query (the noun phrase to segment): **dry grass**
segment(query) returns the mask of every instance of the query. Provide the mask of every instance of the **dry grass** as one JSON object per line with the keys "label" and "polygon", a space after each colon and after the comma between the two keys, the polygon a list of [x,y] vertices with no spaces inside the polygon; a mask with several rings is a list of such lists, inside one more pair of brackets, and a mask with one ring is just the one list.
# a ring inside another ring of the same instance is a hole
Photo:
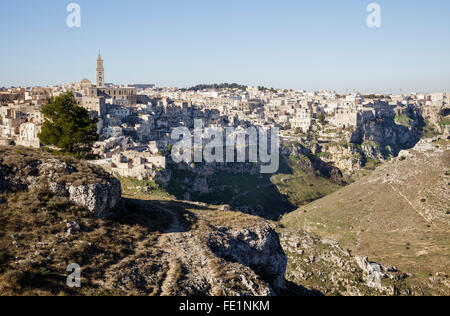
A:
{"label": "dry grass", "polygon": [[254,216],[249,215],[236,211],[221,211],[216,208],[214,216],[210,216],[210,212],[205,214],[205,211],[195,212],[200,216],[204,217],[208,216],[208,224],[218,227],[232,227],[235,229],[244,229],[253,227],[261,222],[261,218]]}
{"label": "dry grass", "polygon": [[183,275],[183,269],[182,264],[179,259],[174,258],[169,264],[169,269],[166,277],[162,284],[161,291],[162,291],[161,296],[172,296],[177,295],[180,291],[179,281]]}
{"label": "dry grass", "polygon": [[[21,192],[6,196],[7,202],[0,207],[0,249],[5,249],[1,265],[3,273],[0,279],[0,294],[29,295],[51,294],[85,295],[88,290],[91,294],[100,289],[97,285],[99,280],[103,280],[105,271],[112,265],[134,253],[137,244],[145,241],[148,247],[153,247],[161,231],[172,221],[165,215],[149,212],[143,212],[134,205],[132,201],[125,201],[116,218],[102,220],[91,217],[85,210],[76,207],[63,199],[52,196],[43,192]],[[65,285],[66,267],[71,263],[78,263],[83,268],[83,289],[79,291],[70,290]],[[67,236],[66,222],[76,221],[81,227],[81,232],[73,236]]]}
{"label": "dry grass", "polygon": [[[104,220],[92,217],[89,212],[70,203],[66,197],[57,196],[48,191],[46,178],[41,178],[39,184],[32,189],[26,189],[25,185],[18,190],[12,185],[4,186],[5,191],[0,197],[0,295],[101,295],[118,294],[101,286],[107,269],[135,252],[137,245],[144,244],[150,248],[155,245],[160,235],[172,222],[171,216],[149,209],[143,210],[140,202],[132,199],[125,199],[117,208],[116,217]],[[85,183],[95,182],[110,177],[104,171],[95,166],[70,158],[53,156],[45,152],[24,148],[0,147],[0,176],[14,172],[19,181],[28,175],[36,176],[33,170],[36,165],[57,160],[64,160],[69,166],[56,171],[61,175],[60,182]],[[67,266],[72,263],[78,263],[82,268],[82,289],[74,290],[66,287]],[[82,230],[74,235],[67,235],[67,222],[77,222]]]}
{"label": "dry grass", "polygon": [[351,249],[355,255],[369,256],[371,260],[387,265],[397,266],[401,271],[411,274],[410,283],[417,287],[418,293],[431,294],[450,293],[450,289],[442,284],[431,284],[428,278],[438,272],[450,274],[448,262],[450,255],[450,218],[446,212],[450,203],[448,191],[448,177],[444,176],[450,167],[449,150],[441,152],[416,153],[416,157],[388,163],[379,168],[371,175],[343,189],[287,215],[281,220],[284,227],[301,229],[324,238],[328,236],[339,241],[343,247]]}

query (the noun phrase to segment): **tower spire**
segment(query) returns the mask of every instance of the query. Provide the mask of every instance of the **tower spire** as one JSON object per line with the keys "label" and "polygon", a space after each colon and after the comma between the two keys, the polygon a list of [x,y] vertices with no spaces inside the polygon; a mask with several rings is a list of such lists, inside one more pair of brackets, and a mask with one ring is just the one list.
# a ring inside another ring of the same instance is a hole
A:
{"label": "tower spire", "polygon": [[103,60],[102,60],[100,52],[99,51],[99,55],[97,61],[96,77],[97,81],[97,87],[99,88],[104,87],[104,83],[105,83]]}

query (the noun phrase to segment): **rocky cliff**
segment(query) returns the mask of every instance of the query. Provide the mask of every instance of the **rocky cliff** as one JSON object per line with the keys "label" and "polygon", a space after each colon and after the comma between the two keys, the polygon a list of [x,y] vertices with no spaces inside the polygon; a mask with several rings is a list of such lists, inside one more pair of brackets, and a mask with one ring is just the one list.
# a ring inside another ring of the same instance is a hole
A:
{"label": "rocky cliff", "polygon": [[[368,142],[372,142],[376,144],[376,150],[381,157],[396,156],[400,150],[412,148],[420,139],[422,135],[423,121],[422,113],[419,109],[406,107],[396,111],[389,109],[377,110],[374,116],[369,119],[363,120],[362,124],[357,127],[352,136],[350,142],[356,144],[363,144]],[[362,150],[369,157],[375,158],[373,154],[373,148],[366,147]]]}
{"label": "rocky cliff", "polygon": [[397,156],[401,150],[413,148],[429,128],[421,110],[416,108],[406,107],[394,110],[389,108],[384,108],[368,111],[372,115],[367,115],[361,118],[357,127],[340,130],[336,132],[335,137],[326,137],[315,144],[315,154],[319,156],[324,161],[337,167],[344,173],[348,175],[365,167],[372,169],[378,164]]}
{"label": "rocky cliff", "polygon": [[317,174],[325,178],[329,179],[333,182],[339,184],[344,184],[343,176],[341,170],[336,167],[332,164],[328,163],[317,156],[318,151],[314,152],[310,149],[301,144],[295,143],[285,145],[282,152],[282,158],[286,161],[291,169],[295,163],[295,167],[314,174]]}

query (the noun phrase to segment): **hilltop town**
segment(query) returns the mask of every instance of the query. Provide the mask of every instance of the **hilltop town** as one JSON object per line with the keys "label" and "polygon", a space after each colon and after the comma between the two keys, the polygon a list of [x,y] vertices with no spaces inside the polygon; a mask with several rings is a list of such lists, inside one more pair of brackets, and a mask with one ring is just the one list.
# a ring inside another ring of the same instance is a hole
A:
{"label": "hilltop town", "polygon": [[425,94],[413,93],[405,95],[364,95],[357,93],[339,94],[329,91],[314,91],[271,89],[234,84],[202,85],[186,89],[172,88],[162,88],[147,84],[118,86],[106,83],[106,74],[102,58],[99,54],[96,71],[96,85],[87,79],[51,87],[37,87],[5,88],[0,91],[0,145],[12,145],[39,148],[41,144],[38,137],[43,120],[40,108],[52,98],[68,92],[73,93],[79,105],[87,109],[91,117],[99,120],[97,124],[99,137],[94,150],[100,159],[96,163],[118,176],[144,179],[149,178],[167,184],[167,175],[160,172],[166,168],[168,156],[163,154],[174,141],[170,138],[170,129],[182,126],[193,128],[195,119],[202,119],[205,125],[213,127],[236,126],[275,126],[281,129],[281,140],[283,144],[300,143],[326,163],[331,163],[345,173],[360,169],[369,163],[381,161],[397,155],[401,150],[414,147],[423,133],[448,133],[449,125],[450,98],[444,93]]}

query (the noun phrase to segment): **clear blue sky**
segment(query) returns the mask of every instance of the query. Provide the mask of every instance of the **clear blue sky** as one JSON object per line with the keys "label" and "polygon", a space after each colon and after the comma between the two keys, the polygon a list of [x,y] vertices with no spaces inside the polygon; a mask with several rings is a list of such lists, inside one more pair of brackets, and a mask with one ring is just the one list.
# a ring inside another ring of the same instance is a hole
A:
{"label": "clear blue sky", "polygon": [[[312,1],[290,0],[207,0],[128,0],[80,0],[76,1],[54,0],[16,0],[0,2],[0,86],[23,85],[47,85],[80,80],[84,78],[95,79],[95,61],[100,49],[105,61],[106,81],[117,83],[154,83],[161,85],[184,87],[200,83],[234,82],[280,88],[325,89],[340,91],[356,89],[365,92],[373,92],[450,91],[450,0],[387,0],[377,1],[382,7],[382,28],[372,30],[366,26],[366,6],[373,0],[316,0]],[[80,29],[71,29],[66,26],[66,7],[72,1],[81,5],[82,24]]]}

